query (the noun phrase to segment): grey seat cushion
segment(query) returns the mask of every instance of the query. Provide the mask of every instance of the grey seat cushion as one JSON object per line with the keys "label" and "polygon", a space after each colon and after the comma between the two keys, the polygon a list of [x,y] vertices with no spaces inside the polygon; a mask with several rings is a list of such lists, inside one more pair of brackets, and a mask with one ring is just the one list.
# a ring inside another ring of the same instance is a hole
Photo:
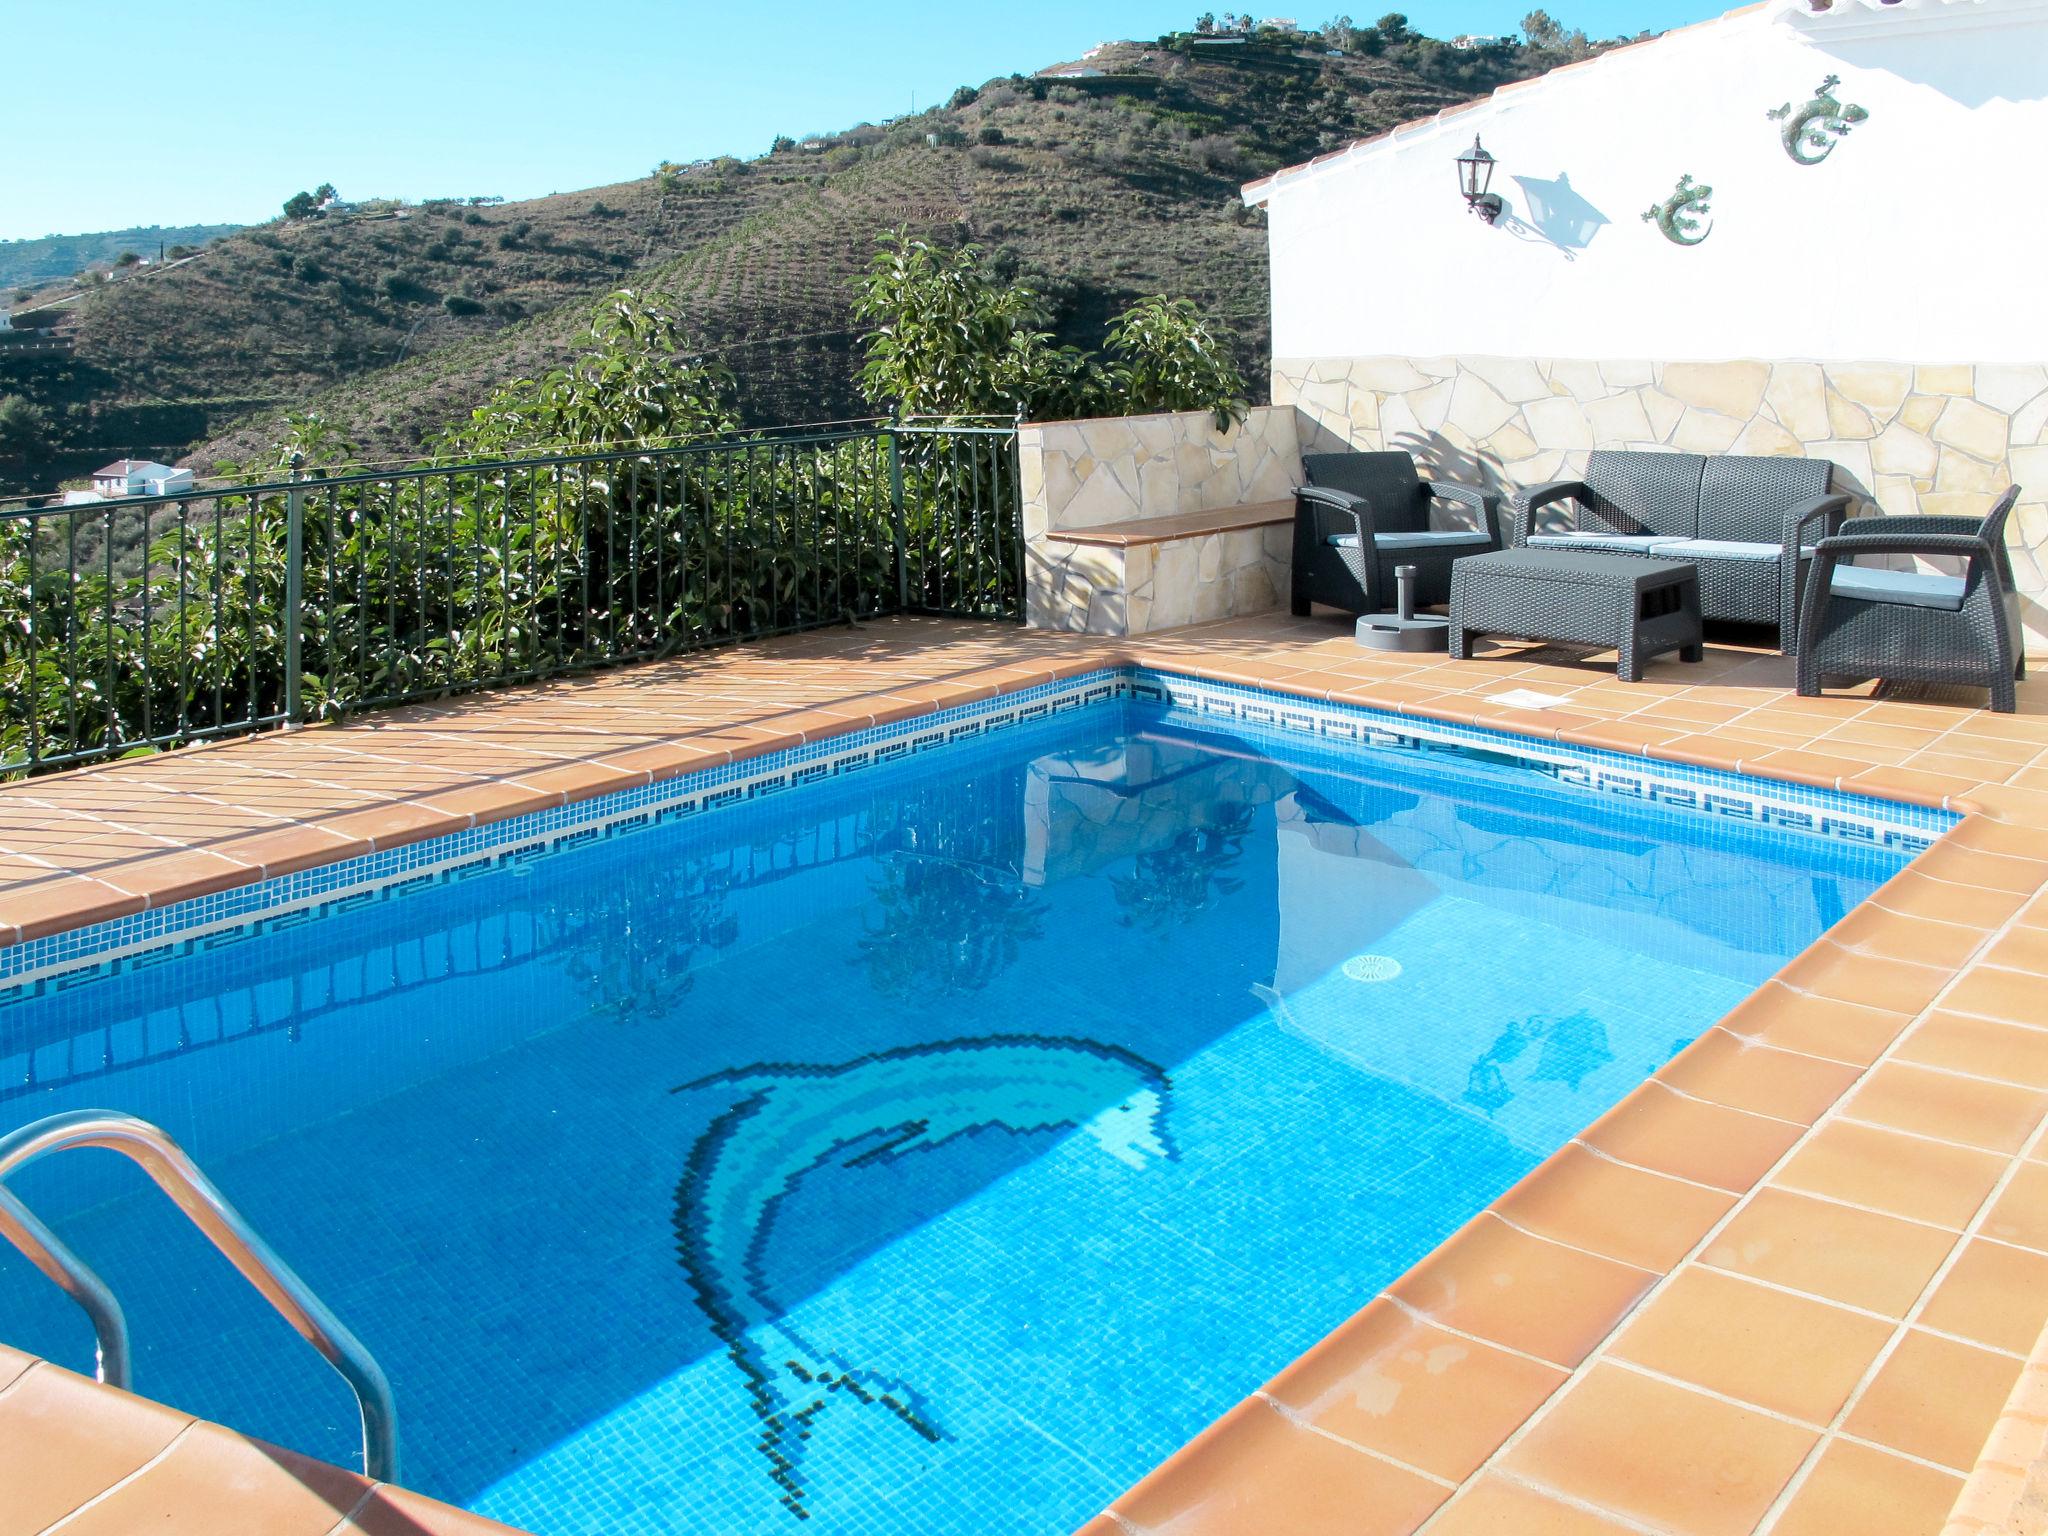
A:
{"label": "grey seat cushion", "polygon": [[[1764,561],[1776,561],[1782,553],[1782,546],[1774,543],[1703,539],[1686,540],[1656,540],[1651,551],[1661,558],[1684,559],[1710,559]],[[1801,551],[1810,556],[1812,552],[1811,545]]]}
{"label": "grey seat cushion", "polygon": [[[1454,550],[1464,548],[1478,549],[1488,547],[1491,542],[1490,535],[1482,531],[1464,530],[1444,530],[1440,531],[1375,533],[1374,541],[1377,549],[1382,552]],[[1326,543],[1332,547],[1355,548],[1358,541],[1356,534],[1338,534],[1327,537]]]}
{"label": "grey seat cushion", "polygon": [[1626,552],[1649,553],[1652,546],[1671,541],[1659,535],[1631,535],[1592,531],[1532,535],[1527,542],[1532,547],[1593,549],[1605,548]]}
{"label": "grey seat cushion", "polygon": [[1906,571],[1838,564],[1832,574],[1831,595],[1851,599],[1947,611],[1960,611],[1966,588],[1966,578],[1919,571]]}

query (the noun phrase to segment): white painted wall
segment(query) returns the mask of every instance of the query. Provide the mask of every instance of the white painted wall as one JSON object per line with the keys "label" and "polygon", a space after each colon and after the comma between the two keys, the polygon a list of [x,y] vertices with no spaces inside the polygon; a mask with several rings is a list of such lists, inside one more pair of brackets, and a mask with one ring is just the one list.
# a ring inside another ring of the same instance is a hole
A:
{"label": "white painted wall", "polygon": [[[1739,357],[2040,363],[2048,351],[2048,0],[1916,0],[1881,8],[1846,0],[1820,16],[1774,3],[1616,53],[1246,190],[1270,212],[1275,356],[1300,358],[1399,355],[1691,359]],[[1870,112],[1820,165],[1800,166],[1786,156],[1767,109],[1805,102],[1827,73],[1843,77],[1835,95]],[[1677,247],[1639,217],[1686,173],[1714,188],[1712,234],[1696,247]],[[1521,178],[1568,187],[1607,220],[1579,250],[1546,239]],[[1499,162],[1493,185],[1509,206],[1493,229],[1465,211],[1452,162],[1478,132]]]}

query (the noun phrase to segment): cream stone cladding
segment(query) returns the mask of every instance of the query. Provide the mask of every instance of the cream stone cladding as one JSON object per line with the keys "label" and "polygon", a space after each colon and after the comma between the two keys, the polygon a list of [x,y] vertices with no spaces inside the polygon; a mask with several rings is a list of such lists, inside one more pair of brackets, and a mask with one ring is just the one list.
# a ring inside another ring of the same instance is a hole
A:
{"label": "cream stone cladding", "polygon": [[2048,654],[2048,403],[2048,364],[1929,364],[1740,360],[1708,362],[1467,357],[1288,358],[1273,362],[1272,399],[1299,408],[1298,437],[1303,450],[1345,446],[1406,449],[1434,475],[1504,490],[1572,475],[1594,447],[1824,457],[1838,466],[1837,485],[1887,513],[1983,513],[1994,496],[2016,481],[2026,488],[2007,532],[2032,655]]}
{"label": "cream stone cladding", "polygon": [[1270,406],[1251,409],[1244,422],[1219,431],[1208,411],[1026,424],[1018,432],[1024,530],[1027,540],[1063,529],[1090,528],[1180,513],[1212,510],[1287,497],[1299,480],[1294,411]]}
{"label": "cream stone cladding", "polygon": [[1207,411],[1027,424],[1019,432],[1020,479],[1026,551],[1027,620],[1033,627],[1118,635],[1270,610],[1285,597],[1290,547],[1288,529],[1242,529],[1118,547],[1073,543],[1059,534],[1289,498],[1300,474],[1295,412],[1291,406],[1253,408],[1242,423],[1219,430]]}

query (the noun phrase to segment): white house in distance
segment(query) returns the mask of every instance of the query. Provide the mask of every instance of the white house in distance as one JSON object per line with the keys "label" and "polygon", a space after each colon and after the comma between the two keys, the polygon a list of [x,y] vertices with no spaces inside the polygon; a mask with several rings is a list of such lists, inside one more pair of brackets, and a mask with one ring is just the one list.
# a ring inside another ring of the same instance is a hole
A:
{"label": "white house in distance", "polygon": [[109,498],[132,496],[173,494],[193,489],[193,471],[147,460],[121,459],[92,472],[91,491],[99,496]]}
{"label": "white house in distance", "polygon": [[[1571,472],[1595,446],[1823,456],[1838,464],[1844,484],[1890,511],[1979,512],[2013,480],[2026,487],[2010,532],[2033,651],[2048,649],[2048,203],[2037,190],[2048,139],[2048,2],[2034,0],[1773,0],[1575,65],[1251,183],[1242,195],[1270,216],[1274,404],[1293,407],[1299,446],[1406,447],[1445,477],[1527,485]],[[1492,224],[1468,212],[1454,161],[1478,137],[1497,162],[1491,185],[1504,204]]]}

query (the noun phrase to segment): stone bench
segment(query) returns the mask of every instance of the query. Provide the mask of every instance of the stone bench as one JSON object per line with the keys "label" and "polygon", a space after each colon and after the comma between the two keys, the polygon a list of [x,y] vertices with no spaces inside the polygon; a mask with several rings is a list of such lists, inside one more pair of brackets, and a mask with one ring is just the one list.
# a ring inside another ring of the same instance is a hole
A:
{"label": "stone bench", "polygon": [[1031,542],[1027,578],[1027,618],[1032,627],[1094,634],[1127,635],[1270,610],[1280,605],[1287,588],[1295,507],[1289,499],[1055,530]]}

